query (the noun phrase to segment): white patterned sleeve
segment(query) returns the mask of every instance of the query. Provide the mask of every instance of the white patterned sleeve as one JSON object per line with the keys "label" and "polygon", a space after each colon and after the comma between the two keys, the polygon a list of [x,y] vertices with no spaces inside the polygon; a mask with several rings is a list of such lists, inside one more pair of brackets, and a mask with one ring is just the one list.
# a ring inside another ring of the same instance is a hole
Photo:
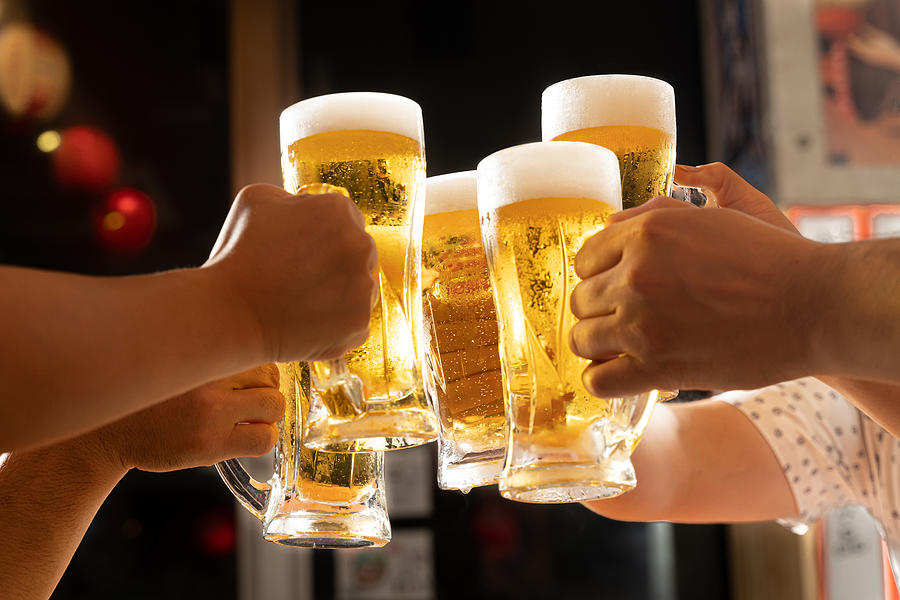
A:
{"label": "white patterned sleeve", "polygon": [[728,392],[715,397],[736,406],[757,428],[778,458],[794,496],[799,518],[781,520],[799,533],[830,509],[850,505],[863,505],[872,508],[874,482],[871,462],[867,455],[860,412],[832,389],[815,379],[807,378],[751,391]]}

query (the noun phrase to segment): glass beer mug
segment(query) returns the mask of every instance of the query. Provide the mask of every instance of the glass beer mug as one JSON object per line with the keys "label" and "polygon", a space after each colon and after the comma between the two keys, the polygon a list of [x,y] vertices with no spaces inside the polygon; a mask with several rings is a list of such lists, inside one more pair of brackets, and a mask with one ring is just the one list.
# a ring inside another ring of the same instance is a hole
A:
{"label": "glass beer mug", "polygon": [[438,441],[438,485],[443,489],[457,489],[466,492],[475,487],[497,483],[506,451],[507,431],[499,350],[498,327],[486,259],[482,249],[476,193],[476,172],[468,171],[433,177],[427,179],[422,261],[423,293],[422,300],[426,326],[427,348],[426,388],[434,399],[440,420],[441,431]]}
{"label": "glass beer mug", "polygon": [[293,547],[342,548],[381,547],[390,541],[391,531],[386,505],[382,452],[352,452],[354,443],[345,444],[347,452],[327,452],[310,449],[302,444],[302,420],[309,408],[309,368],[304,363],[278,363],[281,390],[286,400],[285,415],[279,424],[279,433],[275,454],[275,472],[267,484],[252,478],[237,459],[220,462],[216,467],[225,484],[243,506],[263,522],[263,537],[269,541]]}
{"label": "glass beer mug", "polygon": [[525,502],[550,503],[583,501],[617,495],[634,487],[636,479],[630,456],[650,418],[655,394],[620,398],[597,398],[586,392],[580,375],[591,362],[574,354],[568,345],[568,333],[575,321],[568,299],[578,281],[573,260],[583,243],[606,225],[609,216],[623,208],[617,156],[605,148],[581,142],[543,142],[512,147],[490,155],[479,163],[477,171],[477,197],[484,251],[487,259],[500,331],[500,356],[505,377],[504,397],[509,425],[509,443],[498,487],[504,497]]}
{"label": "glass beer mug", "polygon": [[343,190],[359,207],[366,221],[366,231],[374,238],[380,260],[375,274],[379,296],[371,314],[369,339],[339,360],[312,363],[313,385],[317,391],[305,428],[305,443],[312,448],[330,451],[354,440],[360,450],[388,450],[418,445],[435,440],[438,433],[437,415],[424,393],[422,370],[424,355],[420,293],[421,279],[422,209],[425,160],[421,107],[409,98],[379,93],[344,93],[316,97],[299,102],[281,112],[280,123],[284,188],[291,193],[322,193],[322,184],[329,186],[326,191]]}
{"label": "glass beer mug", "polygon": [[[622,188],[622,201],[624,210],[641,205],[654,197],[672,195],[676,145],[675,99],[673,86],[662,80],[637,75],[595,75],[561,81],[546,88],[542,95],[542,140],[547,141],[577,141],[595,144],[607,148],[616,154],[619,164]],[[659,390],[657,399],[662,401],[677,397],[678,390]]]}

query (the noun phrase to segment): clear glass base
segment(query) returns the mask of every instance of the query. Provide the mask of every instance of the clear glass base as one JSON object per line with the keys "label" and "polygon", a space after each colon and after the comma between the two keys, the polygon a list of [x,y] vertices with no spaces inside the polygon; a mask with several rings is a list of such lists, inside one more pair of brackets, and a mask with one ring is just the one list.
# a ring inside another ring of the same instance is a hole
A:
{"label": "clear glass base", "polygon": [[353,452],[387,451],[412,447],[435,441],[438,436],[438,421],[434,413],[418,408],[385,411],[370,410],[355,418],[343,419],[336,418],[329,415],[310,422],[303,441],[304,445],[312,449],[336,452],[346,451],[348,442],[353,442]]}
{"label": "clear glass base", "polygon": [[610,461],[602,464],[538,463],[505,469],[501,474],[499,485],[501,497],[517,501],[532,503],[560,503],[581,502],[617,496],[634,488],[636,484],[636,476],[630,460]]}
{"label": "clear glass base", "polygon": [[475,487],[497,484],[504,462],[505,449],[466,455],[460,460],[452,462],[446,457],[439,456],[437,477],[439,488],[447,490],[457,490],[467,493]]}
{"label": "clear glass base", "polygon": [[306,513],[294,512],[286,515],[273,517],[264,534],[264,538],[268,541],[286,546],[331,549],[382,547],[391,540],[391,529],[388,517],[384,511],[373,509],[351,514],[342,514],[330,515],[316,512]]}

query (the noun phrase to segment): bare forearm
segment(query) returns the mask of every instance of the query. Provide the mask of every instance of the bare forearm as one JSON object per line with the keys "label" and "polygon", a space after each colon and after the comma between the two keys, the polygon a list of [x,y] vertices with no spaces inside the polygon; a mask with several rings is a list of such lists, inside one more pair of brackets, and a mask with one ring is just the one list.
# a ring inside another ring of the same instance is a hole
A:
{"label": "bare forearm", "polygon": [[[834,378],[875,381],[900,385],[900,272],[900,238],[847,244],[826,245],[821,269],[808,276],[818,279],[813,285],[822,290],[820,306],[809,309],[817,312],[818,326],[812,342],[823,350],[814,352],[823,360],[811,373]],[[864,411],[870,412],[865,404],[858,404]]]}
{"label": "bare forearm", "polygon": [[47,449],[13,454],[4,467],[0,468],[0,587],[5,597],[27,600],[48,598],[61,578],[91,521],[106,497],[125,472],[109,465],[92,464],[86,455],[66,444],[62,444]]}
{"label": "bare forearm", "polygon": [[[260,335],[237,309],[227,290],[217,287],[205,268],[123,278],[95,278],[4,267],[0,272],[0,339],[4,340],[0,362],[0,450],[26,449],[78,434],[217,378],[267,361]],[[28,398],[26,408],[19,399]]]}
{"label": "bare forearm", "polygon": [[713,400],[689,404],[663,404],[657,407],[650,424],[633,456],[638,482],[634,490],[616,498],[587,503],[588,508],[610,518],[633,521],[652,521],[661,520],[688,523],[755,521],[794,516],[796,509],[790,489],[779,464],[760,433],[737,409],[723,402]]}

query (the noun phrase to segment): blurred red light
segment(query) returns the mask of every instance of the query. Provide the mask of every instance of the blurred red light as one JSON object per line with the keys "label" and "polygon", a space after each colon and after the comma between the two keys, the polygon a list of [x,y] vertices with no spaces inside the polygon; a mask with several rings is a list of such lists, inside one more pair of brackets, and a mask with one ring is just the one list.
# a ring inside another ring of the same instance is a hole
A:
{"label": "blurred red light", "polygon": [[156,225],[156,209],[152,200],[145,194],[137,190],[128,188],[118,190],[108,195],[94,217],[94,229],[99,239],[104,246],[110,249],[123,252],[136,252],[147,246],[155,233]]}
{"label": "blurred red light", "polygon": [[55,174],[59,182],[63,187],[88,191],[101,191],[113,183],[118,172],[120,161],[118,150],[114,142],[106,133],[94,128],[83,126],[75,126],[62,132],[60,145],[52,155]]}

